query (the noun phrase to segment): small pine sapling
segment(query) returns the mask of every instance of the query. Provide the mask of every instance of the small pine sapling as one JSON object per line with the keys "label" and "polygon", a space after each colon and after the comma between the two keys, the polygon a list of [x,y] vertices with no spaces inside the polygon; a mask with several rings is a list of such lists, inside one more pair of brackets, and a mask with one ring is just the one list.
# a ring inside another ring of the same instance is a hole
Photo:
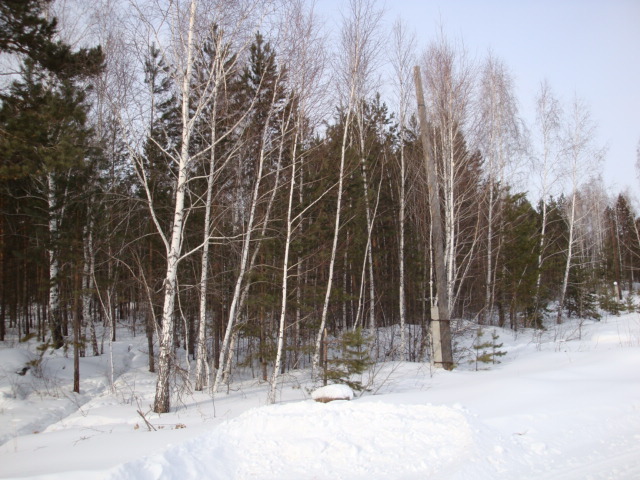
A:
{"label": "small pine sapling", "polygon": [[625,308],[628,313],[633,313],[637,311],[638,311],[638,307],[635,302],[632,292],[629,292],[625,299]]}
{"label": "small pine sapling", "polygon": [[601,309],[610,314],[619,316],[625,307],[614,295],[613,298],[610,294],[606,293],[599,296],[599,305]]}
{"label": "small pine sapling", "polygon": [[478,367],[479,363],[487,363],[491,362],[491,355],[488,350],[491,346],[491,342],[485,341],[483,343],[482,338],[484,334],[483,328],[479,327],[476,332],[476,338],[475,338],[472,346],[475,351],[474,360],[472,360],[475,364],[475,370],[478,371]]}
{"label": "small pine sapling", "polygon": [[500,363],[500,361],[496,359],[506,355],[507,353],[506,351],[498,350],[503,347],[503,343],[497,343],[499,336],[495,329],[492,333],[492,341],[491,345],[492,351],[492,364]]}
{"label": "small pine sapling", "polygon": [[345,331],[339,340],[337,346],[337,350],[338,356],[328,361],[326,376],[327,379],[335,383],[344,383],[356,391],[362,391],[364,388],[361,381],[353,379],[353,375],[362,375],[373,363],[370,354],[369,345],[373,338],[364,334],[361,327],[354,330]]}
{"label": "small pine sapling", "polygon": [[473,344],[473,348],[475,352],[474,360],[471,361],[475,363],[475,370],[478,371],[479,363],[492,364],[500,363],[498,357],[506,356],[506,352],[499,349],[504,345],[502,343],[498,343],[499,336],[495,330],[492,332],[491,339],[486,341],[482,341],[482,337],[484,336],[484,332],[480,326],[476,333],[476,337]]}

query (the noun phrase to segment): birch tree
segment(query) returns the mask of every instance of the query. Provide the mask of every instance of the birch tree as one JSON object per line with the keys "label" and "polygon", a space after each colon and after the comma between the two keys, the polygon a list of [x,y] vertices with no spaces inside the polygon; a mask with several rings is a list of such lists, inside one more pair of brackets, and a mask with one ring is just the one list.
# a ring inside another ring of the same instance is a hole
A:
{"label": "birch tree", "polygon": [[518,148],[520,134],[517,105],[513,89],[513,82],[504,64],[490,53],[482,68],[477,105],[480,125],[477,134],[478,140],[485,162],[487,198],[486,209],[486,260],[485,283],[485,300],[482,318],[492,320],[496,269],[495,220],[499,215],[502,204],[502,191],[506,186],[510,169],[514,168]]}
{"label": "birch tree", "polygon": [[536,99],[536,131],[540,149],[533,159],[532,172],[535,176],[541,210],[541,225],[538,256],[537,261],[537,275],[534,296],[534,322],[537,322],[538,313],[540,306],[542,271],[546,255],[545,253],[547,240],[547,228],[549,220],[548,209],[548,202],[558,181],[559,145],[559,130],[561,122],[561,108],[559,102],[554,96],[550,86],[545,79],[540,85]]}
{"label": "birch tree", "polygon": [[[298,148],[303,143],[305,132],[305,123],[311,116],[310,108],[313,104],[314,92],[321,79],[324,53],[318,43],[320,39],[313,5],[306,7],[303,0],[293,0],[285,17],[287,25],[285,41],[286,52],[284,56],[287,62],[285,66],[288,73],[291,88],[295,101],[287,112],[288,118],[286,122],[282,122],[283,127],[293,123],[293,145],[292,149],[286,214],[286,229],[282,269],[281,301],[278,326],[276,356],[274,364],[268,401],[273,404],[276,400],[276,391],[278,378],[281,367],[284,347],[289,288],[290,252],[294,229],[299,228],[303,212],[294,216],[294,202],[296,191],[296,181],[302,160]],[[285,131],[280,134],[284,137]]]}
{"label": "birch tree", "polygon": [[399,139],[398,152],[400,172],[399,185],[399,208],[398,229],[399,243],[398,247],[399,275],[399,312],[401,343],[400,348],[400,360],[404,361],[407,347],[406,338],[406,310],[405,287],[405,227],[407,192],[407,168],[405,154],[406,150],[405,146],[406,142],[409,107],[412,98],[411,91],[411,70],[415,62],[415,37],[407,32],[406,27],[399,19],[394,25],[393,32],[393,53],[392,60],[395,76],[395,84],[397,96]]}
{"label": "birch tree", "polygon": [[562,323],[564,305],[569,281],[570,271],[575,260],[574,256],[577,243],[578,210],[579,192],[581,187],[590,175],[597,174],[602,155],[593,145],[593,140],[595,133],[595,126],[591,118],[589,110],[584,102],[577,97],[573,100],[568,116],[563,139],[566,158],[565,175],[568,179],[567,186],[570,190],[567,207],[564,216],[567,225],[568,233],[566,256],[562,284],[558,301],[558,308],[556,320],[557,324]]}
{"label": "birch tree", "polygon": [[201,391],[206,386],[209,376],[206,341],[207,307],[207,291],[208,283],[210,238],[212,234],[212,227],[211,220],[214,183],[216,168],[217,120],[219,91],[226,77],[225,64],[227,54],[222,35],[214,29],[211,36],[211,47],[214,53],[213,59],[208,59],[212,64],[210,73],[213,78],[211,89],[210,144],[206,194],[205,201],[205,212],[203,226],[203,245],[201,255],[199,287],[199,318],[196,345],[196,356],[195,391]]}
{"label": "birch tree", "polygon": [[246,47],[236,39],[236,43],[241,45],[235,55],[231,51],[231,43],[241,29],[243,24],[230,25],[231,32],[225,35],[225,31],[216,22],[211,25],[207,44],[201,50],[204,57],[201,62],[202,68],[199,95],[206,97],[209,104],[207,123],[209,131],[208,146],[208,156],[206,151],[201,152],[208,160],[207,182],[204,209],[203,236],[200,267],[199,292],[199,318],[196,345],[197,350],[196,355],[195,390],[200,391],[208,384],[209,368],[206,341],[208,277],[209,270],[210,248],[214,227],[212,216],[212,205],[215,194],[214,184],[222,169],[230,162],[231,154],[227,155],[225,160],[218,158],[218,145],[227,138],[244,117],[234,122],[223,131],[219,128],[221,104],[229,103],[230,92],[227,92],[232,82],[232,77],[237,74],[239,57]]}
{"label": "birch tree", "polygon": [[457,297],[467,275],[471,260],[477,248],[479,215],[476,189],[477,183],[469,179],[478,174],[472,153],[467,144],[471,122],[471,111],[475,73],[473,66],[467,59],[465,51],[454,46],[441,34],[440,38],[429,45],[423,56],[422,63],[424,68],[426,104],[432,139],[430,143],[437,166],[442,193],[445,243],[444,250],[449,304],[446,309],[453,314]]}
{"label": "birch tree", "polygon": [[[375,80],[374,75],[379,60],[378,53],[381,49],[381,37],[378,33],[378,27],[381,21],[382,11],[375,11],[373,3],[357,5],[353,3],[351,8],[355,18],[361,16],[367,11],[366,28],[363,32],[363,39],[366,43],[363,48],[358,71],[353,73],[357,75],[355,95],[356,107],[354,118],[357,128],[354,133],[357,137],[357,147],[363,186],[365,212],[367,229],[367,241],[365,249],[365,260],[367,264],[369,303],[368,311],[369,315],[368,328],[376,329],[376,297],[372,241],[371,239],[375,217],[370,201],[370,191],[374,191],[370,185],[370,166],[367,160],[368,153],[365,145],[366,129],[366,107]],[[358,314],[353,328],[357,327],[359,316]],[[360,300],[359,305],[364,305],[364,299]]]}
{"label": "birch tree", "polygon": [[[282,101],[284,90],[284,70],[277,65],[271,46],[265,45],[267,59],[259,61],[254,71],[253,86],[254,91],[252,102],[260,102],[261,116],[258,127],[258,140],[257,163],[254,175],[246,222],[242,236],[240,260],[237,274],[234,285],[224,336],[220,350],[219,363],[213,386],[213,393],[217,392],[224,376],[228,377],[239,314],[247,297],[250,286],[246,281],[247,274],[253,269],[270,217],[272,207],[279,183],[282,157],[282,147],[285,137],[274,137],[274,126],[278,114],[285,110]],[[267,158],[273,149],[280,152],[275,161],[274,183],[269,194],[264,214],[261,220],[257,218],[259,214],[258,207],[262,198]],[[260,35],[256,35],[255,49],[260,49],[262,40]]]}
{"label": "birch tree", "polygon": [[[197,1],[191,0],[189,5],[188,24],[186,35],[186,44],[181,45],[184,61],[182,65],[181,98],[181,148],[177,161],[178,173],[175,192],[175,206],[170,238],[164,238],[167,254],[167,264],[164,285],[164,298],[162,314],[162,325],[158,364],[158,373],[153,411],[157,413],[166,413],[170,411],[170,378],[172,371],[174,359],[174,309],[177,286],[177,276],[178,264],[182,251],[182,244],[185,214],[184,209],[189,170],[190,156],[189,148],[194,118],[191,113],[189,104],[191,87],[195,34],[195,24]],[[179,17],[181,13],[175,5],[175,12]]]}
{"label": "birch tree", "polygon": [[340,53],[336,67],[339,76],[338,80],[341,91],[341,98],[342,108],[345,113],[344,129],[341,147],[338,174],[336,209],[327,283],[312,362],[312,373],[317,376],[320,357],[321,344],[324,330],[326,325],[333,284],[341,220],[341,216],[346,154],[351,124],[356,111],[359,94],[363,91],[370,73],[368,69],[372,67],[372,41],[375,37],[375,33],[381,14],[375,9],[373,1],[361,0],[350,0],[349,7],[349,17],[344,17],[340,39]]}

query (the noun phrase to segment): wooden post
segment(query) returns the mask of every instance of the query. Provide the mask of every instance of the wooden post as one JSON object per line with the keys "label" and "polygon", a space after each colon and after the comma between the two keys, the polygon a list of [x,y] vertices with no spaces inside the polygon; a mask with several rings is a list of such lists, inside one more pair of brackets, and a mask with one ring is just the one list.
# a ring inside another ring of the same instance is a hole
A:
{"label": "wooden post", "polygon": [[440,208],[440,202],[436,166],[431,154],[431,147],[427,131],[428,128],[420,68],[415,65],[414,72],[414,79],[416,90],[421,137],[423,148],[429,195],[429,204],[433,236],[434,259],[436,275],[437,299],[437,306],[432,308],[430,325],[433,345],[432,355],[435,365],[451,370],[453,366],[449,304],[444,254],[444,241]]}

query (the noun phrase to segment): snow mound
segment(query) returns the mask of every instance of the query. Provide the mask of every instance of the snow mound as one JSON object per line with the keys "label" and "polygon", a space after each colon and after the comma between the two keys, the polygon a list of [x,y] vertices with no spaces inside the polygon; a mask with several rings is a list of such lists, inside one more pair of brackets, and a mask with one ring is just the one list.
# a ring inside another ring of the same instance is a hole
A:
{"label": "snow mound", "polygon": [[336,384],[332,385],[327,385],[314,390],[311,396],[313,400],[317,401],[326,402],[324,403],[334,400],[352,400],[354,396],[353,390],[348,385],[340,384]]}
{"label": "snow mound", "polygon": [[[443,406],[356,402],[336,402],[325,404],[307,401],[254,409],[222,424],[211,433],[171,448],[162,453],[123,465],[113,472],[112,479],[279,479],[348,479],[395,478],[412,479],[435,478],[469,478],[461,466],[472,462],[479,442],[467,414],[460,409]],[[494,472],[482,478],[496,478]]]}

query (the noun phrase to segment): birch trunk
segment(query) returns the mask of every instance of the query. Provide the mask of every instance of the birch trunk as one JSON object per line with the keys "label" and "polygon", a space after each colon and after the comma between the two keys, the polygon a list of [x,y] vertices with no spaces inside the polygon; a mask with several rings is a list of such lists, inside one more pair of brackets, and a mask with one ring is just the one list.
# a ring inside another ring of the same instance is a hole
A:
{"label": "birch trunk", "polygon": [[540,295],[542,274],[543,258],[544,251],[546,244],[546,231],[548,218],[546,199],[543,198],[542,203],[542,213],[540,239],[538,247],[539,249],[537,260],[537,272],[534,296],[534,320],[536,323],[540,304]]}
{"label": "birch trunk", "polygon": [[[242,271],[242,280],[240,283],[240,287],[237,300],[234,289],[234,296],[232,300],[232,305],[235,299],[235,306],[233,310],[235,318],[230,319],[231,325],[237,326],[239,314],[243,309],[247,299],[251,285],[250,283],[243,284],[246,274],[254,269],[262,243],[257,242],[250,259],[246,261]],[[260,238],[264,238],[266,233],[267,226],[269,222],[275,196],[278,189],[280,174],[281,164],[279,159],[276,171],[276,180],[270,196],[266,211],[259,234]],[[221,382],[227,381],[232,354],[232,348],[229,346],[227,355],[228,359],[224,364],[226,369],[222,372]],[[219,385],[214,384],[213,392],[218,392]],[[223,346],[220,352],[220,356],[224,354],[224,341]],[[256,220],[252,219],[252,225]],[[260,173],[260,179],[263,174]],[[281,150],[283,145],[281,143]]]}
{"label": "birch trunk", "polygon": [[364,187],[365,205],[365,209],[368,233],[367,246],[367,255],[369,284],[369,328],[373,330],[376,328],[375,306],[375,291],[372,248],[372,240],[373,220],[369,200],[369,194],[368,179],[365,159],[362,157],[361,162]]}
{"label": "birch trunk", "polygon": [[406,313],[405,290],[405,214],[406,204],[405,200],[406,196],[405,187],[406,177],[405,168],[406,170],[405,162],[403,134],[403,122],[401,113],[400,168],[400,189],[399,222],[399,309],[400,331],[400,360],[404,362],[406,353]]}
{"label": "birch trunk", "polygon": [[[273,113],[273,109],[278,91],[280,78],[278,77],[275,83],[271,105],[264,123],[263,135],[259,157],[258,169],[253,191],[249,217],[244,235],[238,276],[236,280],[226,328],[219,356],[219,368],[216,374],[212,390],[214,394],[218,391],[225,372],[227,363],[225,360],[231,351],[229,347],[231,336],[237,322],[238,313],[241,309],[247,294],[248,288],[243,289],[243,284],[246,274],[254,264],[258,253],[258,248],[255,249],[250,263],[249,254],[254,227],[256,212],[262,179],[266,152],[266,137]],[[279,160],[275,186],[269,201],[263,224],[263,235],[266,230],[271,208],[277,187],[277,182],[279,178],[279,172],[280,160]]]}
{"label": "birch trunk", "polygon": [[[351,106],[350,104],[345,121],[341,150],[338,184],[336,207],[336,211],[332,244],[327,283],[320,324],[318,329],[318,333],[316,337],[315,348],[312,360],[312,377],[317,375],[320,362],[320,353],[323,334],[326,324],[334,274],[334,270],[337,253],[337,246],[338,242],[341,218],[341,212],[343,192],[343,180],[349,127],[351,120]],[[352,85],[350,100],[353,98],[354,89]]]}
{"label": "birch trunk", "polygon": [[487,237],[487,268],[485,280],[485,298],[484,313],[490,323],[492,322],[493,312],[492,288],[493,282],[493,261],[492,257],[493,241],[493,215],[494,189],[493,182],[489,182],[489,195]]}
{"label": "birch trunk", "polygon": [[455,194],[456,162],[454,151],[454,133],[452,128],[448,125],[447,130],[447,154],[448,160],[447,165],[448,169],[447,180],[445,209],[446,215],[445,225],[446,225],[446,242],[447,287],[447,297],[448,301],[446,307],[449,314],[453,310],[454,284],[456,276],[456,242],[457,238],[456,223]]}
{"label": "birch trunk", "polygon": [[[580,199],[579,190],[586,176],[591,175],[597,175],[597,163],[601,158],[602,152],[593,149],[591,143],[595,133],[595,128],[591,122],[589,111],[579,99],[575,98],[572,107],[571,116],[568,123],[566,137],[568,146],[569,164],[568,174],[570,178],[572,191],[570,202],[570,210],[567,222],[569,233],[566,262],[562,285],[558,303],[557,324],[562,323],[562,317],[574,252],[574,245],[576,241],[576,231],[578,227],[577,210],[577,203]],[[581,219],[586,214],[581,213]]]}
{"label": "birch trunk", "polygon": [[576,196],[574,192],[571,201],[570,213],[568,222],[569,232],[567,255],[567,259],[566,259],[562,285],[558,305],[558,309],[556,321],[557,324],[561,324],[565,299],[568,286],[569,277],[573,252],[575,217],[575,210]]}
{"label": "birch trunk", "polygon": [[214,117],[211,132],[212,140],[209,166],[210,170],[207,180],[207,192],[206,197],[203,242],[201,261],[201,274],[199,284],[199,320],[196,344],[196,357],[195,390],[201,392],[208,383],[209,371],[207,358],[206,339],[206,302],[208,278],[208,269],[209,253],[211,230],[211,207],[213,192],[215,161],[215,119]]}
{"label": "birch trunk", "polygon": [[48,218],[49,240],[49,293],[48,306],[49,304],[48,320],[51,336],[52,348],[57,349],[63,346],[64,340],[62,330],[62,321],[60,309],[59,290],[59,285],[58,281],[59,273],[59,263],[55,246],[56,246],[59,233],[55,193],[55,180],[52,173],[48,173],[47,177],[48,189],[47,195],[49,219]]}
{"label": "birch trunk", "polygon": [[361,172],[363,183],[366,221],[368,233],[365,257],[365,261],[367,265],[369,296],[369,329],[376,329],[375,306],[375,291],[372,250],[372,243],[371,238],[373,226],[373,221],[369,199],[369,188],[367,166],[365,157],[364,120],[363,104],[364,100],[360,100],[361,104],[359,109],[357,121],[359,126],[360,162]]}
{"label": "birch trunk", "polygon": [[405,141],[407,113],[410,97],[411,68],[414,62],[415,37],[407,35],[406,28],[399,19],[394,25],[393,32],[394,46],[392,63],[395,71],[395,78],[398,91],[399,117],[399,154],[400,158],[399,211],[399,244],[398,248],[399,264],[399,299],[400,341],[400,360],[405,361],[407,352],[406,329],[405,269],[405,228],[406,206],[406,172]]}
{"label": "birch trunk", "polygon": [[203,228],[203,246],[201,260],[201,275],[199,285],[199,320],[196,347],[196,357],[195,390],[202,391],[208,383],[210,373],[207,355],[206,340],[206,301],[208,278],[208,270],[210,239],[212,233],[211,218],[211,208],[213,197],[213,188],[215,175],[216,159],[215,155],[217,139],[216,129],[217,103],[218,88],[221,77],[221,60],[217,54],[214,63],[215,77],[212,95],[211,133],[210,138],[209,173],[207,179],[207,190],[205,204],[205,216]]}
{"label": "birch trunk", "polygon": [[560,112],[558,101],[554,98],[546,81],[541,84],[537,100],[537,121],[542,144],[542,157],[536,166],[540,176],[540,199],[542,203],[541,229],[537,262],[537,272],[534,296],[534,319],[536,323],[540,306],[542,271],[544,260],[544,253],[546,246],[546,234],[548,219],[547,201],[554,178],[550,177],[553,173],[553,165],[552,161],[553,149],[557,138]]}
{"label": "birch trunk", "polygon": [[196,8],[196,0],[191,0],[190,9],[186,56],[186,68],[181,86],[182,104],[182,141],[178,169],[178,174],[175,198],[175,208],[170,242],[167,254],[167,266],[164,287],[164,297],[158,368],[158,377],[153,411],[157,413],[167,413],[170,409],[170,377],[172,369],[174,341],[174,311],[177,280],[177,271],[182,245],[182,238],[184,223],[184,204],[188,178],[189,150],[192,123],[190,119],[189,106],[190,88],[194,42],[194,31]]}
{"label": "birch trunk", "polygon": [[340,73],[344,76],[342,86],[345,87],[346,113],[341,149],[335,221],[327,284],[319,328],[316,338],[315,347],[312,363],[312,375],[316,377],[320,359],[320,349],[327,318],[333,282],[341,218],[343,190],[343,183],[348,135],[356,102],[365,100],[365,90],[371,78],[376,55],[381,46],[381,41],[376,35],[377,27],[381,17],[381,12],[376,9],[372,1],[365,0],[350,0],[351,17],[345,20],[341,33],[342,51],[344,55],[339,66]]}
{"label": "birch trunk", "polygon": [[297,136],[295,137],[292,158],[292,167],[289,194],[287,211],[285,247],[283,262],[281,305],[278,334],[278,339],[276,355],[271,382],[271,386],[268,401],[275,404],[276,398],[276,392],[278,375],[281,365],[284,342],[285,323],[286,315],[288,287],[289,256],[293,225],[292,218],[293,200],[295,191],[296,163]]}
{"label": "birch trunk", "polygon": [[93,237],[92,232],[93,226],[93,222],[89,220],[89,225],[84,227],[84,247],[83,251],[84,255],[84,261],[82,279],[82,316],[84,321],[89,327],[90,333],[89,337],[91,343],[93,356],[99,356],[99,350],[97,340],[94,317],[91,313],[91,293],[94,287],[93,280],[95,276],[95,254],[93,246]]}
{"label": "birch trunk", "polygon": [[520,142],[520,130],[518,126],[518,112],[510,75],[502,62],[490,54],[484,64],[481,77],[479,107],[480,114],[479,143],[483,148],[483,156],[487,160],[488,212],[487,246],[485,286],[485,303],[482,316],[488,315],[489,321],[493,320],[494,295],[498,253],[494,251],[494,239],[496,230],[494,226],[495,217],[499,217],[502,209],[503,190],[507,184],[506,177],[510,166],[514,166],[517,159]]}
{"label": "birch trunk", "polygon": [[[294,330],[294,352],[293,365],[297,369],[300,361],[299,353],[300,337],[300,326],[302,319],[301,304],[302,306],[302,289],[306,282],[306,272],[303,276],[303,259],[299,254],[296,260],[297,269],[296,274],[296,308]],[[299,182],[298,201],[301,206],[304,200],[303,184],[304,180],[303,169],[304,164],[302,164],[299,170],[299,174],[300,178]],[[300,235],[303,236],[304,218],[300,217],[299,222]]]}

